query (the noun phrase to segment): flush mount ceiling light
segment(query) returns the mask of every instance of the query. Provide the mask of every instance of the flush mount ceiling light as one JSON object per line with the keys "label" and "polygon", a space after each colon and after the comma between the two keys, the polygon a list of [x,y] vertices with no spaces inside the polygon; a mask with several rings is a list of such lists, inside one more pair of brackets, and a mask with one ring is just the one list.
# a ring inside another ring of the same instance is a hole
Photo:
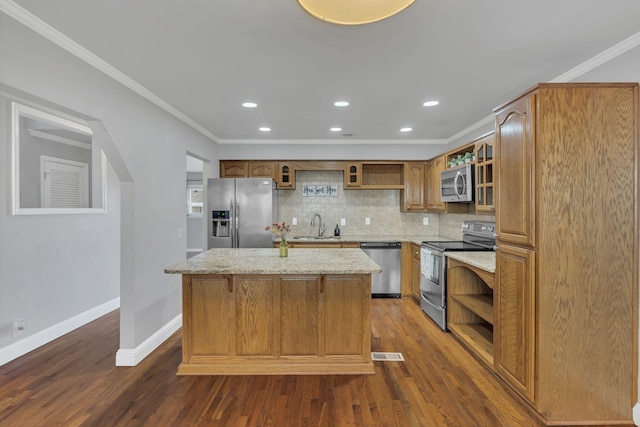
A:
{"label": "flush mount ceiling light", "polygon": [[350,105],[348,101],[336,101],[335,103],[334,101],[334,106],[339,107],[345,107]]}
{"label": "flush mount ceiling light", "polygon": [[334,132],[338,132],[342,131],[342,128],[338,127],[334,127],[330,128],[330,131]]}
{"label": "flush mount ceiling light", "polygon": [[423,106],[429,107],[431,106],[435,106],[439,104],[439,101],[427,101],[423,103]]}
{"label": "flush mount ceiling light", "polygon": [[298,2],[308,13],[317,18],[324,21],[336,24],[347,25],[356,25],[365,24],[381,20],[396,14],[403,10],[413,3],[415,0],[298,0]]}
{"label": "flush mount ceiling light", "polygon": [[413,129],[410,127],[404,127],[400,129],[400,132],[411,132]]}
{"label": "flush mount ceiling light", "polygon": [[263,132],[267,132],[271,131],[271,128],[267,127],[260,127],[259,130]]}
{"label": "flush mount ceiling light", "polygon": [[257,103],[253,102],[244,102],[242,105],[243,107],[248,108],[255,108],[257,107]]}

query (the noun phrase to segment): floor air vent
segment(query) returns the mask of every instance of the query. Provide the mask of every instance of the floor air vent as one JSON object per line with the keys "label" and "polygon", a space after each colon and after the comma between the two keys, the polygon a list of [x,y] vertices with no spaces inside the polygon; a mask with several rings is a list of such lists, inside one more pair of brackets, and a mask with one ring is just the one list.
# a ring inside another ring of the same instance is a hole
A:
{"label": "floor air vent", "polygon": [[404,359],[401,353],[393,352],[372,352],[371,354],[372,358],[372,361],[404,361]]}

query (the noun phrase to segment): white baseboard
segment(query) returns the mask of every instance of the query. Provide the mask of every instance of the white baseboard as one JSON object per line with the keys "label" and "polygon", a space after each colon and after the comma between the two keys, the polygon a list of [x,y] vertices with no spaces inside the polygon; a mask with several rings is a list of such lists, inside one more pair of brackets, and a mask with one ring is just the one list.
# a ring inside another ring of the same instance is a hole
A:
{"label": "white baseboard", "polygon": [[135,366],[139,363],[157,348],[182,326],[182,315],[181,313],[154,334],[134,349],[119,349],[116,354],[116,366]]}
{"label": "white baseboard", "polygon": [[27,337],[0,349],[0,366],[10,362],[84,325],[120,307],[120,298],[116,298],[112,300],[77,315]]}
{"label": "white baseboard", "polygon": [[633,421],[636,426],[640,426],[640,402],[639,402],[635,404],[633,408]]}

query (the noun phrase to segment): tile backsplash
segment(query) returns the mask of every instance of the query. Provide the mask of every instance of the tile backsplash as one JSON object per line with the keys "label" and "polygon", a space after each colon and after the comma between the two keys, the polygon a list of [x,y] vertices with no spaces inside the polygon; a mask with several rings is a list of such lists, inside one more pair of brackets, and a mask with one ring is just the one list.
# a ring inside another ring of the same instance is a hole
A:
{"label": "tile backsplash", "polygon": [[[341,217],[347,221],[345,226],[340,225],[341,235],[440,235],[454,239],[461,239],[461,222],[470,219],[493,221],[495,217],[470,215],[442,215],[430,213],[404,213],[400,211],[400,190],[344,190],[343,171],[298,171],[296,175],[296,190],[278,190],[279,219],[291,224],[293,218],[297,218],[298,225],[293,226],[293,235],[304,236],[317,235],[318,227],[310,225],[315,213],[320,214],[326,229],[324,235],[333,235],[336,224],[340,224]],[[338,191],[335,196],[320,197],[314,196],[303,196],[302,189],[304,185],[335,185]],[[424,217],[428,218],[429,225],[423,225]],[[365,224],[366,217],[370,218],[370,225]]]}

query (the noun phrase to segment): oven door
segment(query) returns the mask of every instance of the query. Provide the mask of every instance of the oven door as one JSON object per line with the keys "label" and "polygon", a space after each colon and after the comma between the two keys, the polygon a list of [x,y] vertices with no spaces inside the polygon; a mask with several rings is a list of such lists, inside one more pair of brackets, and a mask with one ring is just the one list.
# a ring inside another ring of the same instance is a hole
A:
{"label": "oven door", "polygon": [[445,307],[444,260],[444,256],[443,252],[423,246],[421,248],[421,264],[420,287],[421,297],[428,300],[431,304],[440,307]]}

